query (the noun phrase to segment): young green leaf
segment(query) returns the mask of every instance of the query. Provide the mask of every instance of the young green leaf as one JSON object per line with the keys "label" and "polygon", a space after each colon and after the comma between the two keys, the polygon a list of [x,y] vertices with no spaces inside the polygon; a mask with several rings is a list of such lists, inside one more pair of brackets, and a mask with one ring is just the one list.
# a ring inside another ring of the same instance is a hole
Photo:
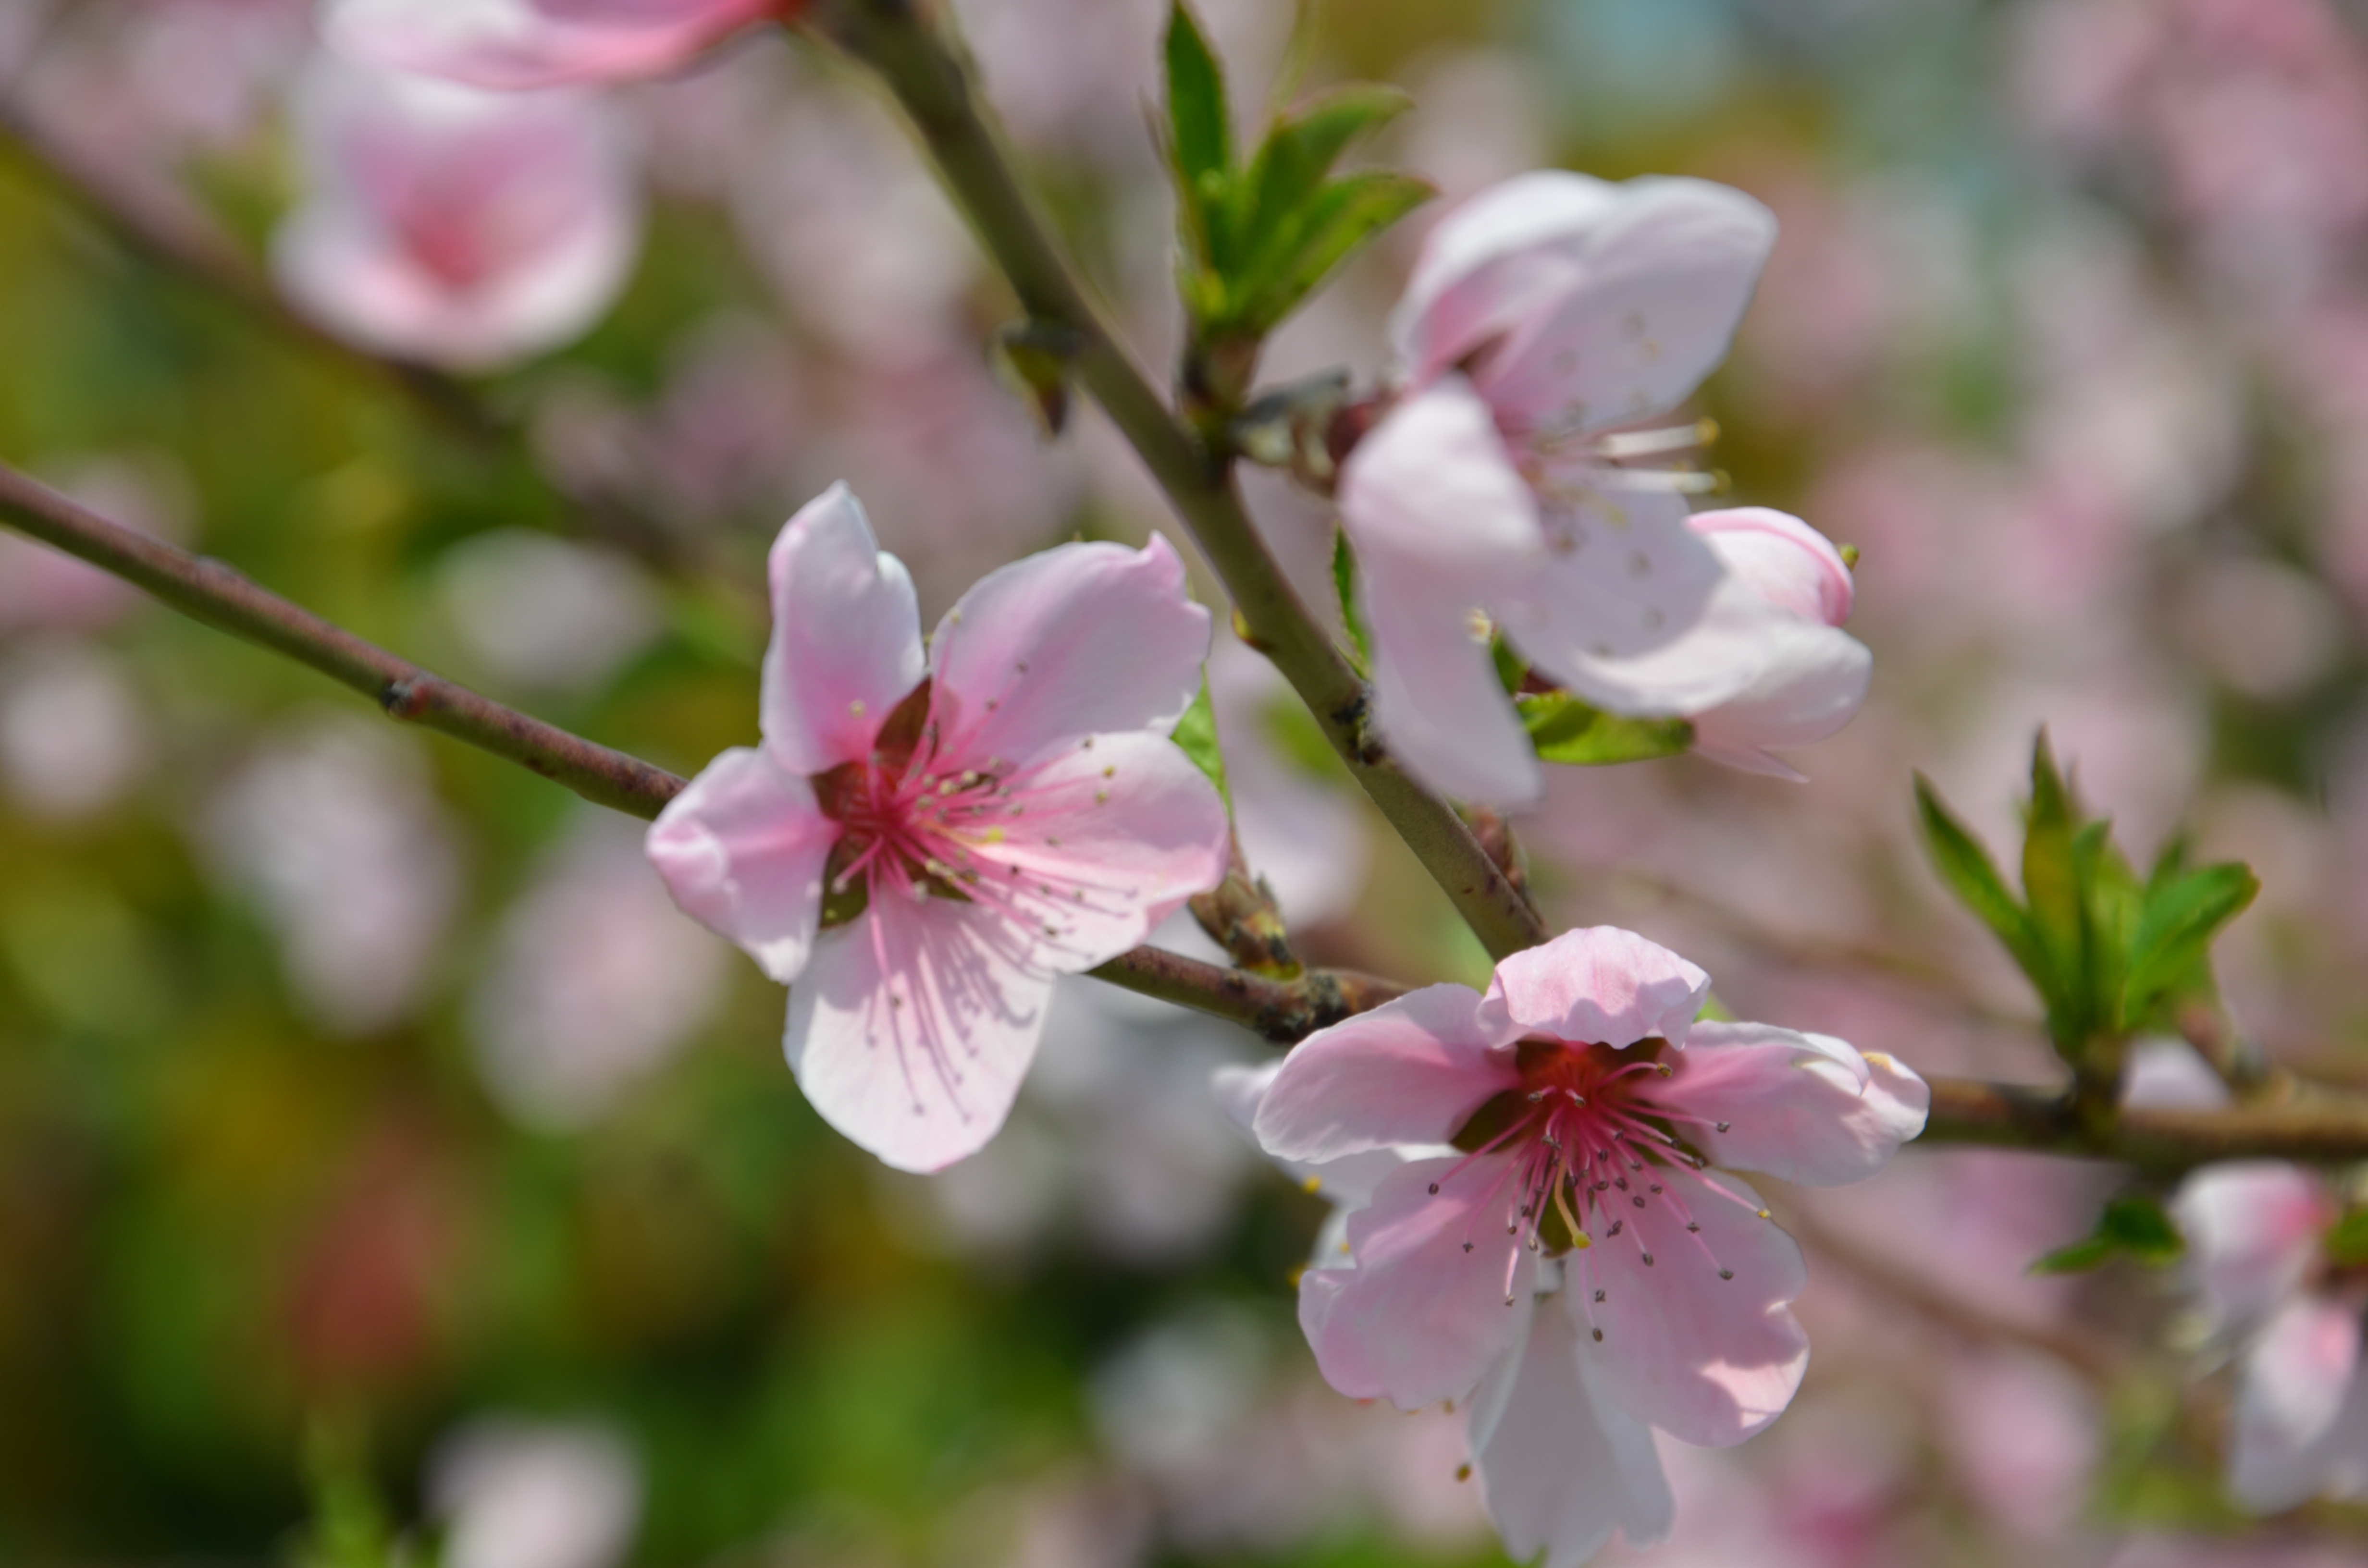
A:
{"label": "young green leaf", "polygon": [[1219,250],[1229,244],[1225,221],[1233,199],[1234,154],[1230,112],[1223,72],[1185,0],[1174,0],[1165,41],[1168,118],[1167,150],[1178,191],[1179,228],[1189,260],[1201,275],[1192,284],[1194,293],[1213,297],[1193,301],[1197,308],[1222,309],[1223,273],[1218,265]]}
{"label": "young green leaf", "polygon": [[1237,189],[1239,233],[1245,236],[1244,271],[1270,267],[1276,256],[1292,248],[1292,227],[1350,143],[1407,109],[1413,100],[1400,89],[1372,84],[1351,84],[1328,91],[1299,112],[1279,119],[1258,151]]}
{"label": "young green leaf", "polygon": [[1692,724],[1682,719],[1641,719],[1608,714],[1562,692],[1520,696],[1515,702],[1537,754],[1543,761],[1586,766],[1603,766],[1679,755],[1692,743]]}
{"label": "young green leaf", "polygon": [[1336,529],[1332,563],[1332,575],[1343,626],[1351,642],[1359,673],[1363,675],[1371,669],[1372,647],[1359,598],[1357,562],[1344,529]]}
{"label": "young green leaf", "polygon": [[2028,914],[2010,892],[1987,852],[1944,804],[1928,778],[1918,772],[1914,778],[1921,835],[1934,868],[1953,895],[1990,928],[2052,1009],[2055,1004],[2057,983],[2053,967],[2032,929]]}
{"label": "young green leaf", "polygon": [[2183,986],[2208,960],[2210,945],[2221,928],[2248,906],[2259,892],[2259,880],[2246,865],[2226,862],[2193,871],[2150,893],[2134,936],[2122,1009],[2123,1027],[2136,1027],[2157,1003]]}
{"label": "young green leaf", "polygon": [[1437,194],[1434,187],[1414,176],[1382,170],[1355,173],[1326,183],[1281,231],[1288,239],[1266,263],[1254,262],[1240,278],[1235,313],[1247,329],[1264,334],[1283,320],[1337,268],[1360,247]]}
{"label": "young green leaf", "polygon": [[2322,1251],[2328,1264],[2340,1268],[2353,1267],[2368,1263],[2368,1210],[2353,1209],[2342,1215],[2326,1233],[2322,1241]]}
{"label": "young green leaf", "polygon": [[1200,692],[1177,724],[1172,738],[1216,788],[1230,814],[1232,802],[1217,733],[1210,689],[1204,674]]}
{"label": "young green leaf", "polygon": [[2046,1275],[2089,1271],[2117,1257],[2126,1257],[2146,1267],[2159,1267],[2175,1262],[2185,1254],[2185,1243],[2174,1221],[2156,1199],[2142,1194],[2115,1199],[2105,1205],[2092,1236],[2044,1256],[2030,1266],[2030,1273]]}
{"label": "young green leaf", "polygon": [[2032,765],[2032,795],[2027,812],[2021,874],[2031,931],[2047,956],[2058,987],[2050,1001],[2050,1024],[2059,1047],[2076,1047],[2086,1038],[2094,1012],[2089,983],[2089,924],[2075,856],[2076,812],[2043,729],[2035,742]]}

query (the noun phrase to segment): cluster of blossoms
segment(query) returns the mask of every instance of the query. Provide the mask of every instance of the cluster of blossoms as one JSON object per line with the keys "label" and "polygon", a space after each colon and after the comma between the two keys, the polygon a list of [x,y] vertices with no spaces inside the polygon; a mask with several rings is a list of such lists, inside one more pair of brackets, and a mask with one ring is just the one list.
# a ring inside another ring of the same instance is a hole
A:
{"label": "cluster of blossoms", "polygon": [[[1220,1083],[1269,1154],[1322,1184],[1342,1206],[1301,1292],[1301,1318],[1324,1375],[1344,1393],[1413,1408],[1462,1401],[1471,1457],[1508,1547],[1565,1568],[1622,1531],[1640,1544],[1667,1534],[1672,1507],[1652,1433],[1707,1446],[1740,1442],[1782,1413],[1804,1371],[1800,1253],[1735,1170],[1827,1186],[1869,1176],[1922,1127],[1926,1092],[1913,1073],[1834,1040],[1754,1025],[1701,1024],[1708,977],[1639,936],[1580,930],[1505,960],[1487,993],[1435,985],[1315,1034],[1265,1074]],[[892,1166],[934,1172],[979,1150],[1003,1124],[1036,1048],[1054,980],[1116,958],[1227,870],[1227,807],[1171,733],[1201,687],[1211,629],[1170,547],[1074,542],[999,569],[969,589],[925,642],[912,579],[842,484],[792,517],[769,556],[774,629],[762,667],[759,744],[720,756],[659,816],[645,846],[677,903],[791,987],[785,1051],[823,1118]],[[1842,631],[1853,589],[1845,557],[1800,519],[1757,508],[1691,515],[1702,475],[1661,465],[1704,432],[1637,426],[1679,406],[1724,355],[1775,236],[1772,217],[1744,195],[1696,180],[1601,181],[1547,172],[1484,192],[1433,230],[1393,330],[1400,369],[1338,482],[1341,521],[1360,561],[1380,737],[1411,772],[1447,793],[1491,803],[1534,800],[1543,776],[1499,676],[1498,638],[1543,686],[1617,714],[1688,717],[1704,756],[1788,775],[1767,750],[1830,734],[1864,699],[1869,655]],[[616,156],[569,85],[666,71],[739,28],[787,10],[755,0],[336,0],[324,30],[336,48],[372,67],[448,78],[325,94],[314,143],[332,190],[283,236],[283,276],[318,314],[374,346],[462,363],[472,342],[499,358],[555,339],[596,312],[621,267]]]}

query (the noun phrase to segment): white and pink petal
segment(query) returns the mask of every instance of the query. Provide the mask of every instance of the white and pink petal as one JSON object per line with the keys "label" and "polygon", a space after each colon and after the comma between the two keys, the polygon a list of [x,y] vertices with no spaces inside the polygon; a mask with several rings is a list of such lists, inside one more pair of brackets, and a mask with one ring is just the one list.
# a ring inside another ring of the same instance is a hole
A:
{"label": "white and pink petal", "polygon": [[1317,1163],[1395,1145],[1444,1143],[1485,1101],[1519,1085],[1519,1075],[1505,1054],[1491,1048],[1507,1038],[1482,1020],[1480,995],[1462,985],[1443,983],[1422,988],[1313,1034],[1293,1048],[1262,1098],[1253,1128],[1261,1146],[1274,1157]]}
{"label": "white and pink petal", "polygon": [[1564,1041],[1624,1047],[1653,1037],[1682,1046],[1709,993],[1710,979],[1703,971],[1668,949],[1620,927],[1598,926],[1566,932],[1545,944],[1510,956],[1498,963],[1483,1007],[1487,1028],[1508,1040],[1531,1034]]}
{"label": "white and pink petal", "polygon": [[646,852],[679,907],[750,954],[772,979],[787,983],[802,973],[812,949],[819,918],[825,863],[841,829],[820,812],[809,782],[761,751],[736,747],[721,755],[666,805],[645,835]]}
{"label": "white and pink petal", "polygon": [[762,666],[761,723],[767,746],[788,767],[810,775],[868,758],[881,723],[921,681],[926,666],[914,584],[901,561],[881,550],[859,500],[844,483],[836,483],[792,516],[777,538],[768,561],[774,625]]}
{"label": "white and pink petal", "polygon": [[1929,1108],[1930,1089],[1913,1071],[1884,1055],[1879,1079],[1874,1062],[1840,1040],[1760,1024],[1704,1022],[1695,1026],[1683,1052],[1668,1059],[1674,1076],[1651,1090],[1652,1103],[1682,1116],[1676,1129],[1720,1167],[1759,1172],[1803,1186],[1827,1187],[1855,1183],[1879,1173],[1903,1143],[1921,1132]]}

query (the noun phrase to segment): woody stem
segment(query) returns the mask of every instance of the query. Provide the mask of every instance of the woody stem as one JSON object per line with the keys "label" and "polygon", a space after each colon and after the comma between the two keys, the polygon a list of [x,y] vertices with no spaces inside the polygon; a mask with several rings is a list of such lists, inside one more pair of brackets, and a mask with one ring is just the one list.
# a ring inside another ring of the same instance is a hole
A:
{"label": "woody stem", "polygon": [[1221,578],[1251,640],[1288,678],[1349,768],[1492,955],[1498,958],[1544,941],[1550,934],[1541,915],[1495,863],[1449,802],[1413,779],[1374,744],[1364,684],[1286,579],[1244,507],[1230,455],[1205,447],[1153,389],[1091,301],[1021,187],[963,65],[909,0],[839,0],[814,9],[814,25],[882,78],[909,116],[945,184],[1033,323],[1065,334],[1076,346],[1075,373],[1130,441]]}

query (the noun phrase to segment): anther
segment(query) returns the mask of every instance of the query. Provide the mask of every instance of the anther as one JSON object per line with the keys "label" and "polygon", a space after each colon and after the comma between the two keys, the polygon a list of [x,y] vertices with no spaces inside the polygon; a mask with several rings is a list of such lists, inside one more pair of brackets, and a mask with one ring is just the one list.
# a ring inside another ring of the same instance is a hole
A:
{"label": "anther", "polygon": [[1601,1343],[1604,1338],[1603,1331],[1600,1328],[1594,1328],[1592,1332],[1593,1340],[1598,1343]]}
{"label": "anther", "polygon": [[1593,1301],[1598,1303],[1603,1303],[1606,1299],[1606,1292],[1604,1289],[1600,1288],[1593,1290]]}
{"label": "anther", "polygon": [[1439,1183],[1433,1182],[1429,1185],[1429,1193],[1431,1195],[1437,1195],[1440,1189]]}
{"label": "anther", "polygon": [[1731,1130],[1732,1122],[1721,1120],[1715,1123],[1715,1130],[1723,1133]]}
{"label": "anther", "polygon": [[1651,1267],[1656,1263],[1653,1256],[1650,1252],[1642,1253],[1642,1263],[1647,1267]]}
{"label": "anther", "polygon": [[1735,1277],[1732,1269],[1721,1268],[1719,1272],[1719,1278],[1723,1280],[1732,1280]]}
{"label": "anther", "polygon": [[1634,1207],[1641,1210],[1646,1206],[1646,1200],[1643,1195],[1632,1195],[1631,1201]]}
{"label": "anther", "polygon": [[1689,1221],[1686,1228],[1690,1233],[1699,1233],[1702,1228],[1698,1221]]}

